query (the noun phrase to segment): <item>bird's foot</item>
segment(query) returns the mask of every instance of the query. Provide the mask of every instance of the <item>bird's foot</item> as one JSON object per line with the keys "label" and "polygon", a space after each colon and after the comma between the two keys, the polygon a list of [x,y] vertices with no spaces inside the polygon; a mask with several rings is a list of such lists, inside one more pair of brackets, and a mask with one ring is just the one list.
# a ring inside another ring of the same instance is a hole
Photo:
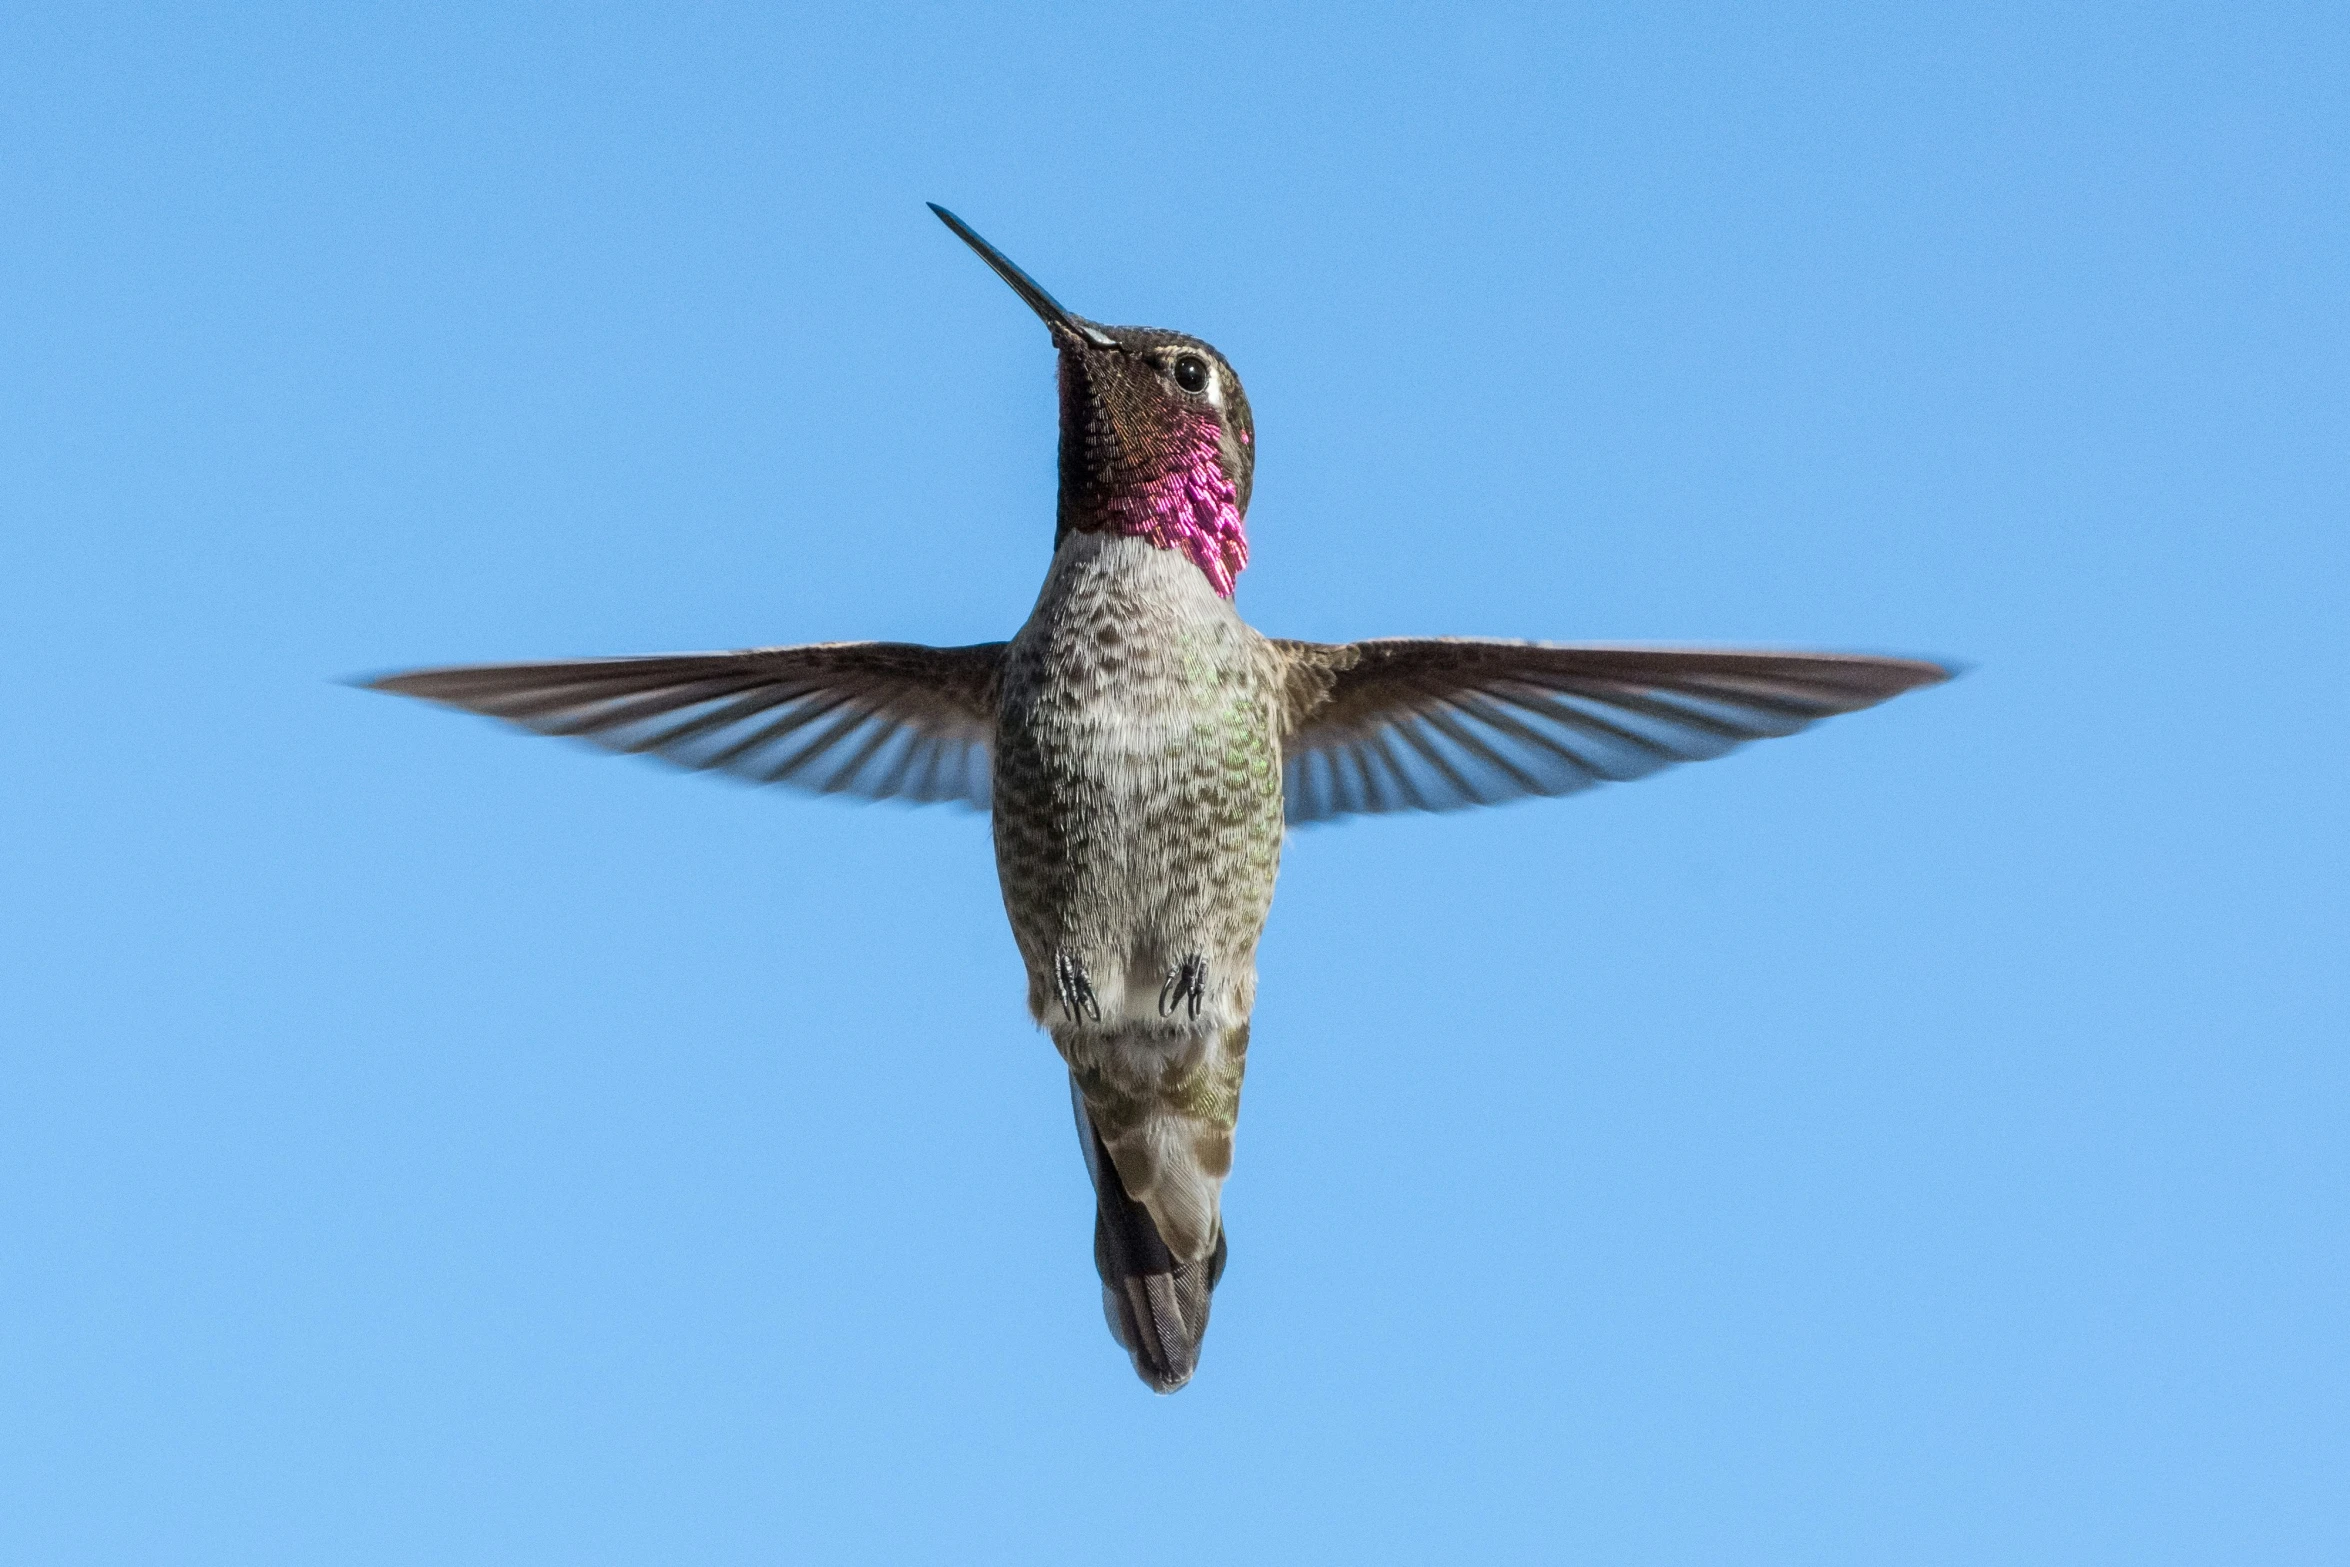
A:
{"label": "bird's foot", "polygon": [[1083,1016],[1098,1024],[1101,1017],[1099,1005],[1081,959],[1072,952],[1063,949],[1054,954],[1054,976],[1056,993],[1068,1021],[1075,1022]]}
{"label": "bird's foot", "polygon": [[1189,1018],[1197,1020],[1206,990],[1207,966],[1204,957],[1195,953],[1185,957],[1179,965],[1169,970],[1159,998],[1159,1012],[1162,1017],[1168,1016],[1179,1006],[1186,1007]]}

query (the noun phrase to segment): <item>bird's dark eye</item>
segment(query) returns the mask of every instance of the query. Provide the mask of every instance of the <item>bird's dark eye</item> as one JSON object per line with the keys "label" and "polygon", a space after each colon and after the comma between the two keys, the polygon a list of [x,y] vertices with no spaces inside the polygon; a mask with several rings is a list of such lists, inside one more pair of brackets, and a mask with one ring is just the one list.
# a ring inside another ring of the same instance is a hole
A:
{"label": "bird's dark eye", "polygon": [[1173,366],[1174,380],[1184,391],[1195,393],[1202,391],[1208,383],[1209,369],[1205,361],[1197,355],[1187,354],[1176,359]]}

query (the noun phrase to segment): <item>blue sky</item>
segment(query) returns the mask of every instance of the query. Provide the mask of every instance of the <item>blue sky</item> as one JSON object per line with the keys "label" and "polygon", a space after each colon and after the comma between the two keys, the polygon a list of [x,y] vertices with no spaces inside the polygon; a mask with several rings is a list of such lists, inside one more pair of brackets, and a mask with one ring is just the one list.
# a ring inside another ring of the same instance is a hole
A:
{"label": "blue sky", "polygon": [[[1171,8],[21,8],[0,26],[0,638],[17,733],[0,776],[1,1557],[36,1563],[1009,1561],[2337,1562],[2350,1547],[2343,815],[2350,26],[2337,6],[1436,9],[1194,5]],[[1037,322],[921,206],[950,204],[1081,313],[1200,333],[1246,378],[1262,445],[1242,612],[1279,635],[1470,634],[1860,648],[1967,660],[1962,682],[1642,784],[1463,817],[1358,822],[1293,839],[1270,932],[1229,1218],[1234,1256],[1196,1383],[1155,1400],[1103,1333],[1089,1259],[1090,1205],[1051,1048],[1028,1024],[980,819],[815,802],[613,760],[336,684],[400,665],[872,637],[981,641],[1025,615],[1050,545],[1051,357]]]}

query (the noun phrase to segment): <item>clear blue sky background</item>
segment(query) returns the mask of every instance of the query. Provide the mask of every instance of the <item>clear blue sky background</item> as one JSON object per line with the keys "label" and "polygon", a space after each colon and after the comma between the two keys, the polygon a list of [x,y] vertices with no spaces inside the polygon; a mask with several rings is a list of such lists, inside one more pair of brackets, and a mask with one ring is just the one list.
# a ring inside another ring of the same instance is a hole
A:
{"label": "clear blue sky background", "polygon": [[[2336,1563],[2350,1556],[2345,850],[2350,28],[2339,5],[1407,10],[1358,7],[520,8],[17,8],[0,28],[0,654],[14,719],[0,779],[0,1559],[28,1563],[761,1563],[792,1560]],[[985,640],[1024,616],[1049,549],[1054,422],[1044,333],[921,205],[949,203],[1085,314],[1200,332],[1246,377],[1263,441],[1243,613],[1272,632],[1685,640],[1916,652],[1972,662],[1960,683],[1647,783],[1469,817],[1359,822],[1294,840],[1269,936],[1223,1288],[1198,1382],[1155,1400],[1104,1334],[1089,1260],[1090,1208],[1055,1057],[1028,1023],[979,818],[806,801],[609,759],[335,683],[401,665],[867,637]]]}

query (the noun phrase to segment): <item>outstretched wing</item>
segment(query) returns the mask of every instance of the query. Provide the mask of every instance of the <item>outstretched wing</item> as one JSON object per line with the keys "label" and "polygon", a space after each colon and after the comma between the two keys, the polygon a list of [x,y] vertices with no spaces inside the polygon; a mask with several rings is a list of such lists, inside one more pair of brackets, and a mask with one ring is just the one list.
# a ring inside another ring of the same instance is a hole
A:
{"label": "outstretched wing", "polygon": [[1676,762],[1713,758],[1748,740],[1794,733],[1818,719],[1870,706],[1912,688],[1948,679],[1951,669],[1921,661],[1855,655],[1586,646],[1451,638],[1374,640],[1338,645],[1276,641],[1288,671],[1290,721],[1284,744],[1286,815],[1296,825],[1358,812],[1435,811],[1574,792],[1604,781],[1636,779]]}
{"label": "outstretched wing", "polygon": [[915,802],[958,800],[984,809],[990,798],[990,756],[1002,643],[943,649],[910,644],[864,642],[823,644],[721,653],[436,668],[385,676],[363,684],[510,721],[540,733],[578,737],[615,752],[652,754],[691,769],[720,769],[757,782]]}

